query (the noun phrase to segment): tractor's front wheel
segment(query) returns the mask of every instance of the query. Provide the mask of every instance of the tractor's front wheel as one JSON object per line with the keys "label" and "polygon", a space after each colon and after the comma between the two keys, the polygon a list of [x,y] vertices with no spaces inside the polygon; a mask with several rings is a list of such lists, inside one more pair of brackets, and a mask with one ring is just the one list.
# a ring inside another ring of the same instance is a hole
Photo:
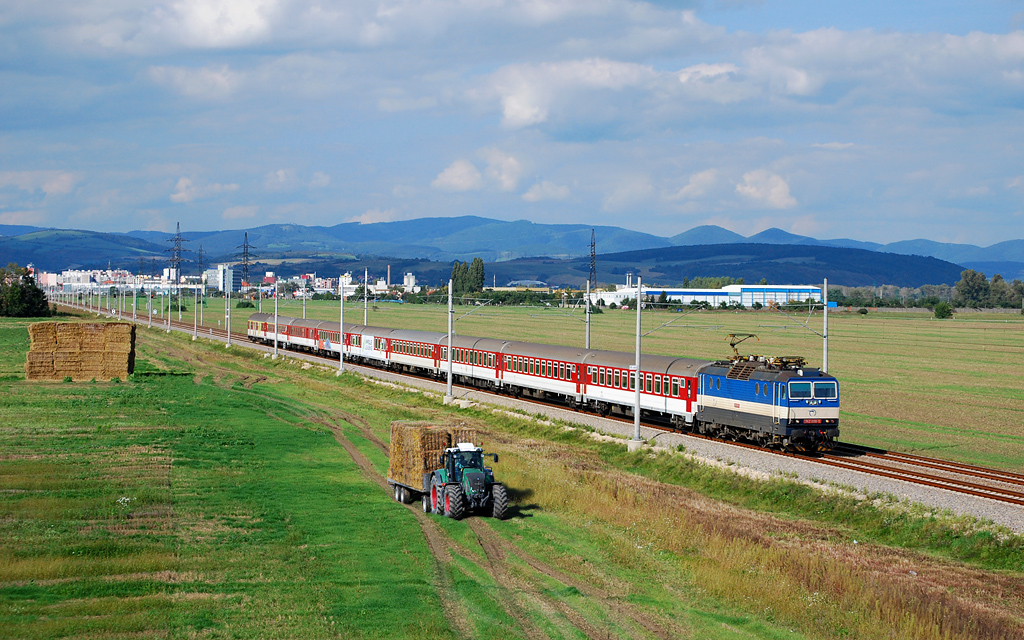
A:
{"label": "tractor's front wheel", "polygon": [[434,513],[444,513],[444,490],[443,486],[440,486],[435,476],[432,480],[430,493],[431,509]]}
{"label": "tractor's front wheel", "polygon": [[458,520],[463,516],[465,508],[465,502],[464,493],[460,485],[454,484],[446,487],[445,494],[445,515],[451,519]]}
{"label": "tractor's front wheel", "polygon": [[503,485],[499,484],[492,485],[492,517],[501,520],[507,519],[508,501],[507,490]]}

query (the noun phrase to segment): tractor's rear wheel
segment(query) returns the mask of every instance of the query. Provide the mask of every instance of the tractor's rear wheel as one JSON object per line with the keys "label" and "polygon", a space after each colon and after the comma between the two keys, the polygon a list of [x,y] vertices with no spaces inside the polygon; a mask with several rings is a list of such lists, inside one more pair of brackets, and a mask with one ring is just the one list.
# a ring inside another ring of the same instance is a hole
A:
{"label": "tractor's rear wheel", "polygon": [[446,487],[445,494],[445,515],[450,518],[456,520],[461,519],[464,513],[465,507],[465,502],[464,493],[460,485],[454,484]]}
{"label": "tractor's rear wheel", "polygon": [[492,517],[501,520],[507,519],[508,499],[506,488],[500,484],[496,484],[492,486]]}

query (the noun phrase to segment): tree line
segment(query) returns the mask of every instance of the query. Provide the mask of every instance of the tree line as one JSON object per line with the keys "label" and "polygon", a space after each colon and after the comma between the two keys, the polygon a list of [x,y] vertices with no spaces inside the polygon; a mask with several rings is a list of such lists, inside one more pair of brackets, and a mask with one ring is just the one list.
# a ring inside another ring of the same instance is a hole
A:
{"label": "tree line", "polygon": [[862,307],[905,307],[934,309],[940,302],[954,306],[974,308],[1021,308],[1024,297],[1024,282],[1018,279],[1008,282],[998,273],[989,281],[983,273],[968,269],[961,272],[961,278],[954,286],[944,285],[926,285],[916,288],[898,287],[891,285],[864,287],[829,286],[829,301],[835,301],[839,306]]}

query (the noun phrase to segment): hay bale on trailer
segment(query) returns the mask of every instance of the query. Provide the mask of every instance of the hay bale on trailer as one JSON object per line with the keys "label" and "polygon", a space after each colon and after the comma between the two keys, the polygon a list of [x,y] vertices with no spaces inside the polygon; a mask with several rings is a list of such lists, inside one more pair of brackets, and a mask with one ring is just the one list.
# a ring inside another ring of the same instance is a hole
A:
{"label": "hay bale on trailer", "polygon": [[387,476],[389,483],[402,485],[416,491],[423,491],[424,476],[438,468],[441,453],[460,442],[474,442],[478,436],[476,430],[458,426],[447,426],[426,422],[397,421],[392,423],[389,467]]}

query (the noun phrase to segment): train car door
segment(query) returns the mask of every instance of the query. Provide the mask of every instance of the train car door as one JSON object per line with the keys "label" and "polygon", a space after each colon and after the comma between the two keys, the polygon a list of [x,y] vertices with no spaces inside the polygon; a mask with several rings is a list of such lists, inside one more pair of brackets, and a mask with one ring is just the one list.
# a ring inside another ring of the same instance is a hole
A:
{"label": "train car door", "polygon": [[780,419],[782,411],[781,402],[781,387],[786,383],[773,383],[773,398],[772,402],[773,408],[772,412],[773,418],[773,423],[776,425],[780,424]]}

